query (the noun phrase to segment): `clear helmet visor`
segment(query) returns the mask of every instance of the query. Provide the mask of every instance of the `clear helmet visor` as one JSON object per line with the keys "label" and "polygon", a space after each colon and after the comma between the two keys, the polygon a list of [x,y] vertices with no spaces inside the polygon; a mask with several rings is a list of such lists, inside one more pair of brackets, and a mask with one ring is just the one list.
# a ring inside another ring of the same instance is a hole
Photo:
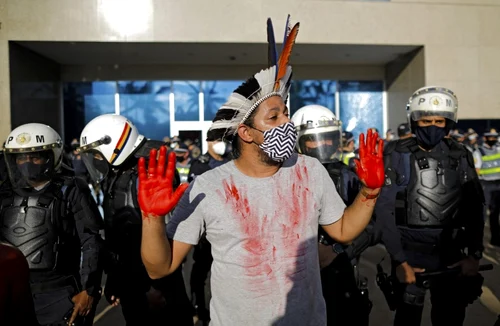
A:
{"label": "clear helmet visor", "polygon": [[106,178],[109,172],[109,163],[99,151],[95,150],[91,150],[80,153],[82,161],[83,161],[91,178],[94,182],[99,183]]}
{"label": "clear helmet visor", "polygon": [[8,171],[9,178],[14,188],[31,188],[40,186],[49,181],[50,181],[54,173],[54,154],[52,150],[42,150],[44,151],[26,152],[5,152],[4,156]]}
{"label": "clear helmet visor", "polygon": [[426,111],[414,111],[410,113],[410,116],[411,120],[416,121],[426,117],[435,116],[443,117],[451,121],[456,121],[456,113],[454,112],[446,111],[434,110],[436,111],[430,110]]}
{"label": "clear helmet visor", "polygon": [[317,158],[321,163],[328,163],[342,160],[342,134],[340,126],[329,125],[325,126],[322,126],[300,130],[299,131],[297,146],[300,153]]}

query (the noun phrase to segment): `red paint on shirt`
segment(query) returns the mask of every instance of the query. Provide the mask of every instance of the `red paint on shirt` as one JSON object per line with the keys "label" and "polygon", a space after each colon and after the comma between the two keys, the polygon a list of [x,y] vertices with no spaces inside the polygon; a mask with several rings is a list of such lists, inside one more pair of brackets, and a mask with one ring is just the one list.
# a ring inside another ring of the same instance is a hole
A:
{"label": "red paint on shirt", "polygon": [[286,180],[275,178],[264,181],[262,187],[273,186],[274,197],[269,199],[275,203],[275,212],[259,212],[259,202],[249,201],[249,195],[244,185],[236,186],[233,179],[223,180],[224,196],[225,201],[234,214],[240,226],[242,241],[242,247],[245,252],[242,258],[242,262],[246,275],[250,277],[249,284],[251,291],[259,295],[265,295],[277,291],[283,291],[285,296],[292,283],[299,279],[304,278],[307,267],[306,254],[308,250],[306,242],[305,232],[310,220],[313,207],[312,195],[308,188],[309,184],[309,177],[306,168],[297,164],[290,180]]}

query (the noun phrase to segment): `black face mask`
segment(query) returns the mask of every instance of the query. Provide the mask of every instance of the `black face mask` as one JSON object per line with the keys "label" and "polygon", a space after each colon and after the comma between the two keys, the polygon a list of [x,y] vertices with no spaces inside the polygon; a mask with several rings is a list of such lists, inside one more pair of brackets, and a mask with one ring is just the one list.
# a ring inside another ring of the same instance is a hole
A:
{"label": "black face mask", "polygon": [[334,146],[324,145],[325,146],[314,148],[307,148],[307,155],[310,156],[314,157],[320,160],[327,160],[331,158],[335,152],[335,150]]}
{"label": "black face mask", "polygon": [[487,140],[485,141],[488,146],[493,147],[498,143],[498,140]]}
{"label": "black face mask", "polygon": [[94,160],[93,164],[96,169],[104,175],[108,172],[108,162],[104,160],[94,159]]}
{"label": "black face mask", "polygon": [[446,128],[437,127],[438,126],[433,126],[421,127],[416,126],[415,132],[417,139],[420,145],[426,149],[430,150],[440,143],[440,141],[444,139],[447,133]]}
{"label": "black face mask", "polygon": [[46,171],[47,171],[51,163],[39,164],[35,164],[31,162],[29,162],[18,165],[18,168],[23,177],[27,179],[28,180],[38,182],[48,180],[51,178],[46,175]]}
{"label": "black face mask", "polygon": [[182,156],[176,156],[176,161],[180,163],[184,161],[186,159]]}

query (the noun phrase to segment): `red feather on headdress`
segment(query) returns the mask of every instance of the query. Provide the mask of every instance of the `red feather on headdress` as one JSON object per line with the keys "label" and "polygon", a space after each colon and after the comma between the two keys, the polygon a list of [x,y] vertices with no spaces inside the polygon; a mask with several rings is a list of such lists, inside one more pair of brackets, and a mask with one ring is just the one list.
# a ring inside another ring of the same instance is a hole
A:
{"label": "red feather on headdress", "polygon": [[279,89],[279,80],[285,76],[290,58],[293,46],[295,44],[295,40],[297,36],[300,23],[296,23],[291,30],[289,35],[286,40],[286,41],[283,45],[283,49],[281,53],[278,61],[276,78],[275,83],[275,88],[274,86],[275,91]]}

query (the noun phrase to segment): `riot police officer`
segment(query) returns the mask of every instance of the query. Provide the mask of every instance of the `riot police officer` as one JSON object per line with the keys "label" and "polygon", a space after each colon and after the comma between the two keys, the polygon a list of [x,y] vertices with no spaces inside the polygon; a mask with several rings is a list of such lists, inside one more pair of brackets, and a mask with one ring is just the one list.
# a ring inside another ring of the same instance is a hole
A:
{"label": "riot police officer", "polygon": [[10,181],[10,192],[2,194],[0,210],[1,229],[0,236],[2,240],[20,249],[26,257],[29,266],[31,288],[38,322],[42,325],[59,325],[66,322],[65,318],[72,322],[78,318],[84,319],[84,325],[91,325],[96,304],[100,297],[100,284],[102,272],[99,262],[102,241],[99,234],[102,221],[96,205],[85,182],[76,177],[63,177],[59,172],[62,159],[62,142],[60,136],[49,126],[31,122],[14,129],[8,136],[4,150]]}
{"label": "riot police officer", "polygon": [[[105,296],[109,303],[114,305],[121,304],[122,312],[128,326],[135,325],[162,325],[170,323],[181,326],[193,324],[193,312],[186,295],[182,280],[181,270],[162,280],[153,282],[149,277],[142,263],[140,254],[142,219],[137,199],[138,182],[136,166],[139,157],[148,155],[151,148],[160,147],[164,142],[145,139],[132,122],[120,115],[106,114],[97,117],[87,124],[81,134],[79,150],[83,161],[93,180],[101,184],[104,194],[103,206],[104,214],[106,251],[109,257],[105,270],[107,274]],[[162,298],[159,302],[152,298]]]}
{"label": "riot police officer", "polygon": [[[210,319],[208,303],[206,298],[210,298],[210,293],[209,288],[206,283],[213,259],[211,253],[211,246],[204,235],[194,248],[192,257],[193,261],[192,269],[190,279],[190,289],[192,301],[196,309],[197,315],[203,324],[208,324]],[[207,141],[208,149],[206,153],[193,160],[191,164],[188,179],[190,183],[195,177],[224,164],[229,161],[229,157],[228,144],[223,141]]]}
{"label": "riot police officer", "polygon": [[[473,153],[476,168],[484,191],[486,206],[489,210],[489,221],[491,236],[490,243],[496,246],[500,246],[500,227],[499,223],[500,215],[500,147],[497,145],[499,136],[498,132],[494,129],[490,129],[484,133],[484,143],[479,146]],[[486,220],[486,208],[484,211],[484,217]]]}
{"label": "riot police officer", "polygon": [[419,281],[418,273],[444,270],[452,266],[461,267],[461,273],[436,279],[430,286],[432,308],[431,317],[433,325],[462,325],[467,304],[476,299],[481,292],[482,277],[477,272],[482,253],[483,223],[482,215],[483,197],[470,152],[462,145],[446,137],[457,121],[457,99],[453,91],[440,87],[425,87],[416,91],[409,100],[407,107],[409,123],[416,137],[389,143],[385,151],[386,184],[378,200],[375,212],[378,223],[382,223],[382,240],[392,259],[394,272],[402,285],[401,299],[396,310],[394,325],[420,325],[426,290]]}
{"label": "riot police officer", "polygon": [[[369,246],[375,244],[371,224],[351,245],[345,246],[335,242],[320,227],[319,232],[319,253],[323,294],[326,304],[328,325],[368,325],[371,306],[368,296],[367,283],[365,278],[360,278],[357,272],[356,258]],[[296,146],[299,153],[317,158],[326,168],[335,184],[337,191],[347,205],[351,204],[359,191],[360,183],[355,173],[347,165],[342,162],[342,130],[341,123],[328,108],[318,105],[308,105],[298,110],[291,118],[298,132],[298,137]]]}
{"label": "riot police officer", "polygon": [[177,162],[176,167],[181,179],[181,182],[184,183],[188,181],[189,176],[189,172],[192,159],[190,157],[190,153],[188,147],[188,146],[181,142],[182,143],[178,143],[174,149],[175,155],[176,153],[176,158]]}

